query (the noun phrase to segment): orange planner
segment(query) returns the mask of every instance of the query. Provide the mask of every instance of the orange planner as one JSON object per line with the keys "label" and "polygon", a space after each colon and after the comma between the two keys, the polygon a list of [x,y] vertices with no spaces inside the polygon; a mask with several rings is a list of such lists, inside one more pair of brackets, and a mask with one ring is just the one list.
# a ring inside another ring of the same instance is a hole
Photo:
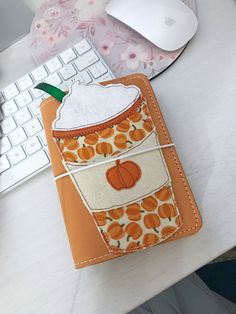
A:
{"label": "orange planner", "polygon": [[75,266],[79,268],[98,263],[127,254],[139,252],[150,247],[191,235],[198,231],[201,226],[201,218],[193,195],[175,149],[148,78],[141,74],[133,74],[128,76],[97,84],[83,85],[77,82],[73,83],[69,91],[60,102],[52,97],[45,99],[40,107],[56,183]]}

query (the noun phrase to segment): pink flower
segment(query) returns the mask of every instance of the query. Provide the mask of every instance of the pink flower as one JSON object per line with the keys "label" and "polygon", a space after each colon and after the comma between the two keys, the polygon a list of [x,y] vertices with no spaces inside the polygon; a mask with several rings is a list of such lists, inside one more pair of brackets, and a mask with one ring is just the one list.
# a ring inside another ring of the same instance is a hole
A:
{"label": "pink flower", "polygon": [[47,30],[43,30],[41,34],[43,35],[41,36],[45,36],[44,37],[48,35],[48,31]]}
{"label": "pink flower", "polygon": [[40,19],[35,21],[34,26],[37,30],[42,31],[43,31],[47,28],[47,24],[44,18],[42,18]]}
{"label": "pink flower", "polygon": [[49,8],[44,12],[44,16],[46,20],[51,20],[59,18],[61,15],[61,11],[60,7],[54,6]]}
{"label": "pink flower", "polygon": [[56,39],[57,39],[55,35],[51,34],[50,33],[47,37],[47,41],[49,45],[54,45],[56,41]]}
{"label": "pink flower", "polygon": [[156,61],[153,59],[152,60],[148,60],[146,63],[147,67],[152,69],[156,69],[157,67]]}
{"label": "pink flower", "polygon": [[147,53],[141,45],[138,45],[133,44],[129,45],[124,53],[121,53],[120,57],[122,61],[126,61],[127,68],[134,70],[136,70],[139,66],[140,62],[146,62],[148,57],[148,55]]}
{"label": "pink flower", "polygon": [[100,43],[99,48],[99,50],[101,54],[105,55],[109,55],[113,46],[114,46],[114,42],[112,41],[104,40]]}

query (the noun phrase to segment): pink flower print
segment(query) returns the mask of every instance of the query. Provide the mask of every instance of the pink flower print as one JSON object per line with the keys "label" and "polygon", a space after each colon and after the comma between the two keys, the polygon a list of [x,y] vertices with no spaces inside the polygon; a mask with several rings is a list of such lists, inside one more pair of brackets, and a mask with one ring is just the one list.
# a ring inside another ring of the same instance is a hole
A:
{"label": "pink flower print", "polygon": [[104,13],[104,9],[106,4],[108,1],[109,0],[77,0],[75,3],[75,7],[79,12],[79,19],[84,20],[89,20],[93,17],[96,16],[100,16]]}
{"label": "pink flower print", "polygon": [[45,9],[44,16],[46,20],[54,20],[60,17],[61,15],[61,11],[60,7],[54,6],[52,7],[51,7],[46,10]]}
{"label": "pink flower print", "polygon": [[55,35],[51,34],[50,33],[47,37],[47,41],[50,46],[52,46],[56,43],[57,39],[57,37]]}
{"label": "pink flower print", "polygon": [[133,44],[128,46],[125,52],[120,54],[120,56],[121,60],[126,62],[127,68],[134,70],[136,70],[139,66],[140,62],[146,62],[148,57],[148,55],[147,53],[142,46],[138,44],[138,45]]}
{"label": "pink flower print", "polygon": [[42,31],[44,31],[47,27],[47,23],[44,18],[42,18],[40,19],[35,21],[34,26],[37,30]]}
{"label": "pink flower print", "polygon": [[101,54],[105,55],[109,55],[114,45],[114,42],[112,41],[107,40],[103,40],[100,44],[99,46],[99,50]]}
{"label": "pink flower print", "polygon": [[48,35],[48,31],[47,30],[43,30],[41,34],[43,35],[41,36],[47,37]]}
{"label": "pink flower print", "polygon": [[152,69],[156,69],[157,67],[156,61],[153,59],[151,60],[147,60],[146,63],[147,67]]}

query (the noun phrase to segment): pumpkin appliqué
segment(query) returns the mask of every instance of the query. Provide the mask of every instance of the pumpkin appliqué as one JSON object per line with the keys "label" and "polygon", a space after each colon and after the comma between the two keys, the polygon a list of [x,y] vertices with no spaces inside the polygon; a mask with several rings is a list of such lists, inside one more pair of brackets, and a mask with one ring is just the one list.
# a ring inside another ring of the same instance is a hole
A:
{"label": "pumpkin appliqu\u00e9", "polygon": [[78,149],[78,154],[81,160],[83,161],[90,160],[94,155],[94,150],[92,146],[88,146],[82,145],[84,146]]}
{"label": "pumpkin appliqu\u00e9", "polygon": [[94,133],[90,134],[89,134],[85,136],[84,141],[85,143],[91,145],[95,145],[98,141],[99,137],[98,134]]}
{"label": "pumpkin appliqu\u00e9", "polygon": [[163,241],[172,235],[181,227],[182,223],[178,209],[176,205],[173,192],[171,186],[167,185],[156,192],[149,196],[134,203],[118,208],[104,211],[94,212],[93,215],[95,221],[110,252],[126,252],[139,250],[156,244]]}
{"label": "pumpkin appliqu\u00e9", "polygon": [[111,155],[113,151],[112,146],[110,143],[102,142],[103,143],[98,143],[96,146],[96,150],[97,154],[102,155],[105,157],[108,155]]}
{"label": "pumpkin appliqu\u00e9", "polygon": [[107,180],[112,187],[118,191],[124,189],[129,189],[135,186],[136,182],[141,178],[141,169],[138,164],[132,161],[126,161],[121,163],[119,159],[116,162],[116,166],[112,167],[111,168],[107,170],[106,175]]}
{"label": "pumpkin appliqu\u00e9", "polygon": [[116,128],[117,130],[117,131],[121,132],[125,132],[129,131],[130,127],[130,121],[127,119],[125,119],[119,123]]}

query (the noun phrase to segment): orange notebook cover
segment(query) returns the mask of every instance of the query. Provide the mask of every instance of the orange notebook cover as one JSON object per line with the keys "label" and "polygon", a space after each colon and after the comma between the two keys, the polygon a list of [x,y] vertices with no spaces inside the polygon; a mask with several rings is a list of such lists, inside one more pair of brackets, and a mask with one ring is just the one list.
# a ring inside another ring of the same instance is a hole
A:
{"label": "orange notebook cover", "polygon": [[[52,164],[54,175],[56,177],[76,167],[75,163],[71,162],[71,151],[63,151],[66,145],[71,147],[82,134],[87,145],[78,144],[79,150],[73,147],[74,151],[78,151],[78,158],[88,159],[89,154],[95,151],[98,157],[105,157],[112,145],[107,142],[95,144],[96,148],[92,148],[93,140],[98,141],[98,137],[106,139],[116,131],[115,144],[122,149],[124,145],[123,139],[127,131],[131,139],[125,143],[125,148],[132,139],[136,143],[142,138],[140,147],[144,146],[143,138],[150,139],[154,128],[160,144],[168,146],[161,150],[159,161],[163,158],[164,164],[167,169],[169,180],[150,194],[135,202],[105,208],[107,201],[100,191],[96,189],[96,184],[91,192],[91,182],[87,185],[86,178],[86,172],[80,172],[74,180],[70,174],[56,181],[57,188],[73,257],[76,269],[105,261],[125,254],[129,254],[154,245],[177,239],[193,234],[201,228],[201,218],[195,200],[180,162],[175,148],[171,145],[172,141],[151,86],[147,77],[141,74],[134,74],[100,84],[107,87],[111,84],[122,84],[128,87],[135,86],[139,89],[141,94],[132,107],[116,119],[111,119],[110,124],[106,121],[103,128],[86,128],[80,129],[80,133],[73,132],[73,142],[67,140],[67,132],[52,130],[52,125],[57,113],[60,104],[53,96],[44,100],[40,107]],[[125,158],[118,159],[120,151],[116,151],[111,157],[115,158],[113,164],[106,168],[106,182],[108,189],[114,190],[115,195],[126,195],[124,190],[129,188],[129,194],[140,193],[137,182],[141,182],[148,173],[148,164],[155,174],[155,163],[151,161],[158,156],[150,151],[142,157],[134,153]],[[89,172],[96,178],[97,174],[93,167]],[[124,222],[124,215],[129,222]],[[89,205],[93,211],[87,210]],[[139,128],[141,121],[143,128]],[[115,192],[122,190],[121,194]],[[89,204],[85,201],[89,198]],[[78,180],[79,189],[76,185]],[[142,219],[142,223],[138,221]]]}

